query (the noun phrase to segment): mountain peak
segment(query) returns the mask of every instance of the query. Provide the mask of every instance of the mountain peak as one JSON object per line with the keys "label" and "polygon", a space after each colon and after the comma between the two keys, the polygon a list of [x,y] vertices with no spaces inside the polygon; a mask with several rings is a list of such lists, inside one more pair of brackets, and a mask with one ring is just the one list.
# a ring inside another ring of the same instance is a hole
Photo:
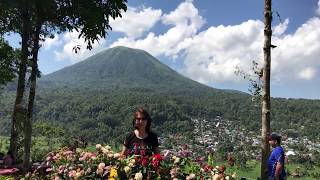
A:
{"label": "mountain peak", "polygon": [[130,48],[123,46],[116,46],[100,52],[78,63],[43,77],[43,81],[48,83],[49,82],[59,86],[64,85],[62,86],[97,88],[124,87],[142,87],[146,88],[150,87],[154,88],[175,87],[179,88],[186,87],[193,87],[204,86],[179,74],[164,64],[144,50]]}

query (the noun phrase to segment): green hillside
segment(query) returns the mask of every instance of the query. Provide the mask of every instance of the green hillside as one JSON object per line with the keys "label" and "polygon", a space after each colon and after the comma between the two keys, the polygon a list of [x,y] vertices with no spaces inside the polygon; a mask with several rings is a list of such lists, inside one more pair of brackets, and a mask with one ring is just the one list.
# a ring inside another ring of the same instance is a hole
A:
{"label": "green hillside", "polygon": [[73,88],[78,87],[83,88],[87,87],[94,88],[133,88],[137,87],[152,88],[155,90],[162,88],[170,89],[203,87],[205,86],[184,77],[179,74],[165,65],[145,51],[119,46],[121,47],[114,47],[96,54],[81,62],[53,73],[42,78],[41,83],[56,87],[68,86]]}
{"label": "green hillside", "polygon": [[[135,107],[142,106],[149,110],[154,121],[153,129],[161,134],[180,133],[189,133],[193,127],[190,118],[200,118],[213,119],[218,115],[232,122],[239,124],[241,128],[254,131],[256,135],[260,134],[260,108],[251,101],[251,96],[243,92],[228,90],[220,90],[206,86],[191,80],[179,74],[165,65],[145,51],[123,47],[115,47],[96,54],[81,62],[43,77],[39,80],[36,99],[34,119],[35,123],[44,121],[66,130],[67,135],[82,135],[93,142],[105,142],[113,140],[119,142],[123,135],[131,126],[131,116]],[[279,132],[301,137],[306,136],[313,140],[319,140],[320,136],[315,127],[320,125],[320,100],[288,99],[273,98],[272,103],[272,129]],[[0,105],[0,135],[9,135],[10,129],[10,118],[15,95],[13,84],[2,90]]]}

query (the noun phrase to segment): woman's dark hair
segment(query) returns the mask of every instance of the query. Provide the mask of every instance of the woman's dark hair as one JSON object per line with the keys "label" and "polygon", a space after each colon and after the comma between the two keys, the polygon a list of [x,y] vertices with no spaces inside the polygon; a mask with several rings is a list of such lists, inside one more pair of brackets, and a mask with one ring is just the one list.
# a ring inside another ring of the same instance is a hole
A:
{"label": "woman's dark hair", "polygon": [[134,113],[133,122],[133,126],[136,130],[135,124],[135,120],[139,113],[140,114],[144,116],[144,117],[147,121],[146,129],[145,129],[148,134],[150,131],[151,121],[152,121],[150,117],[150,116],[146,110],[140,107],[139,109],[138,107]]}

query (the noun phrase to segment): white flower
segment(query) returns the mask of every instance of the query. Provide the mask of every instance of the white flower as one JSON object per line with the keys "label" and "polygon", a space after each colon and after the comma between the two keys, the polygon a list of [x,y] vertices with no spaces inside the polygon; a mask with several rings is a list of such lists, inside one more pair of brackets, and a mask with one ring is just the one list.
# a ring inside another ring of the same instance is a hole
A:
{"label": "white flower", "polygon": [[134,164],[130,162],[128,165],[130,167],[134,167]]}
{"label": "white flower", "polygon": [[98,165],[98,169],[102,169],[105,168],[105,163],[101,163]]}
{"label": "white flower", "polygon": [[229,180],[230,179],[228,175],[227,177],[226,175],[225,180]]}
{"label": "white flower", "polygon": [[112,156],[115,158],[119,158],[120,156],[120,154],[118,153],[116,153]]}
{"label": "white flower", "polygon": [[88,174],[92,172],[90,171],[92,171],[90,167],[86,170],[85,174]]}
{"label": "white flower", "polygon": [[143,178],[143,177],[142,173],[138,172],[140,173],[136,173],[134,179],[137,180],[142,180]]}
{"label": "white flower", "polygon": [[102,175],[104,171],[103,169],[98,168],[96,171],[97,174]]}
{"label": "white flower", "polygon": [[124,169],[125,173],[127,173],[132,169],[128,166],[125,166]]}
{"label": "white flower", "polygon": [[101,144],[96,144],[96,149],[99,150],[103,147],[102,146]]}
{"label": "white flower", "polygon": [[215,180],[219,180],[220,179],[218,174],[215,174],[212,179]]}
{"label": "white flower", "polygon": [[130,163],[135,164],[135,159],[131,159],[130,162]]}
{"label": "white flower", "polygon": [[235,171],[232,175],[232,179],[233,177],[235,179],[237,176],[236,172]]}
{"label": "white flower", "polygon": [[110,150],[111,150],[111,148],[108,144],[107,146],[106,144],[105,149]]}
{"label": "white flower", "polygon": [[191,174],[185,178],[187,179],[185,180],[192,180],[196,179],[196,175],[192,173],[193,174]]}
{"label": "white flower", "polygon": [[172,159],[176,160],[174,159],[178,158],[176,156],[172,156]]}
{"label": "white flower", "polygon": [[107,149],[102,147],[101,149],[103,153],[104,154],[108,154],[110,151]]}
{"label": "white flower", "polygon": [[175,164],[179,163],[180,159],[179,157],[176,157],[174,161],[174,165]]}
{"label": "white flower", "polygon": [[110,158],[113,158],[115,156],[111,153],[109,153],[106,155]]}
{"label": "white flower", "polygon": [[196,175],[192,173],[193,174],[191,174],[188,176],[192,179],[195,179],[196,177]]}

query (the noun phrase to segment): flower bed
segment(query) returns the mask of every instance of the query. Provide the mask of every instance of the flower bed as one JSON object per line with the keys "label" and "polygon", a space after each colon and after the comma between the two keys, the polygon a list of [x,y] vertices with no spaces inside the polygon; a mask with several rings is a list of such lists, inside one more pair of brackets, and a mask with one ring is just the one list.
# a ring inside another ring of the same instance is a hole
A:
{"label": "flower bed", "polygon": [[217,180],[221,179],[236,179],[235,174],[231,175],[225,174],[225,166],[215,167],[206,163],[203,158],[198,158],[194,159],[188,156],[166,152],[163,155],[155,154],[151,156],[133,156],[125,158],[121,157],[120,154],[112,151],[110,146],[102,146],[98,144],[95,152],[88,152],[78,148],[76,151],[70,151],[67,149],[62,149],[56,152],[49,153],[46,159],[46,165],[36,169],[26,175],[26,179],[38,179],[47,178],[56,180],[63,179],[107,179],[112,180],[121,179],[133,179],[137,180],[148,179],[176,179],[174,180],[183,179],[213,179]]}

